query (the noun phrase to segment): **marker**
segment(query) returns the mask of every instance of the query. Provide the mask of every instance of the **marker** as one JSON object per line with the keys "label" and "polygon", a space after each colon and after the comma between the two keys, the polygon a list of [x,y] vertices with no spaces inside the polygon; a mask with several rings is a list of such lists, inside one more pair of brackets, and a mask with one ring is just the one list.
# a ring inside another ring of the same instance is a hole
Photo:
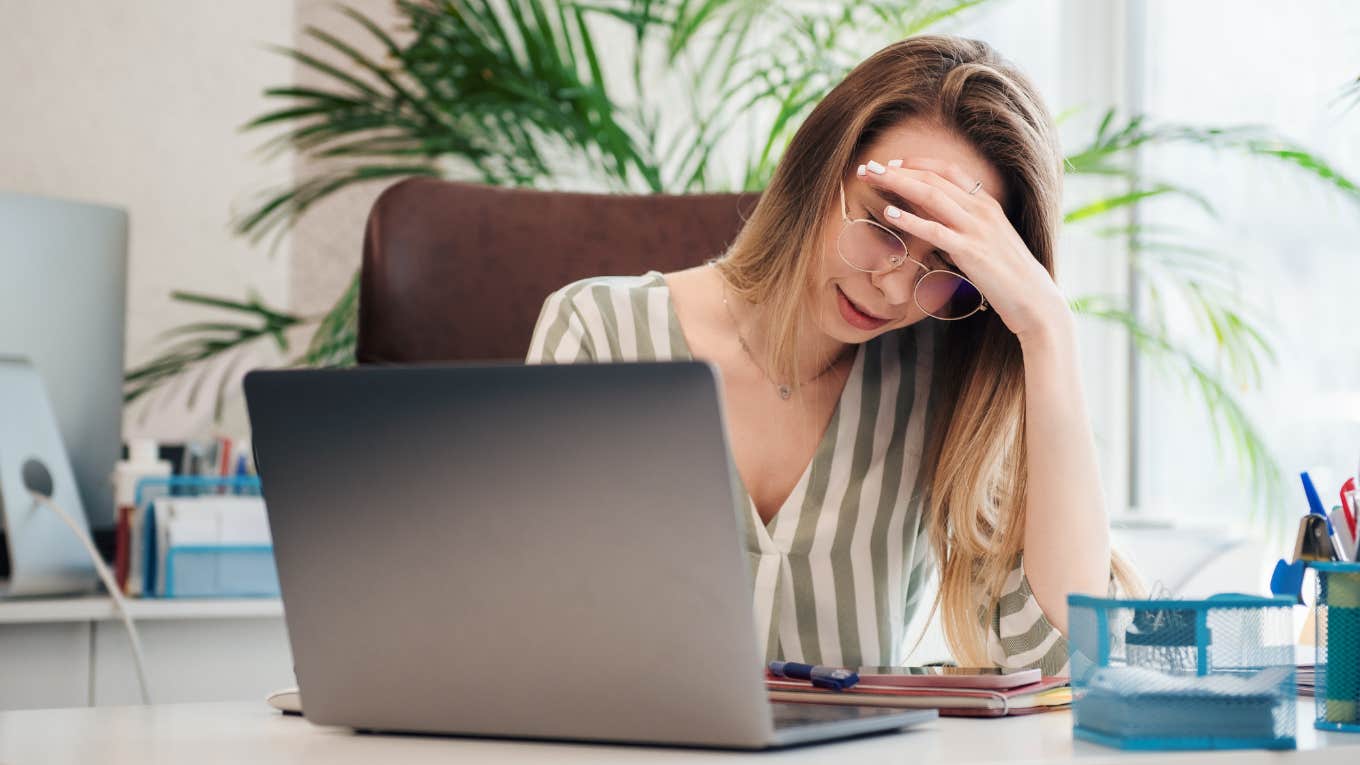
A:
{"label": "marker", "polygon": [[[1354,540],[1360,539],[1360,530],[1357,530],[1357,520],[1360,520],[1360,495],[1353,491],[1347,495],[1347,503],[1342,506],[1342,511],[1345,516],[1345,522],[1351,533],[1351,539]],[[1351,559],[1355,560],[1358,545],[1353,545]]]}
{"label": "marker", "polygon": [[1346,524],[1350,535],[1353,539],[1357,537],[1357,522],[1354,503],[1356,487],[1355,477],[1347,479],[1341,488],[1340,493],[1342,511],[1345,515]]}
{"label": "marker", "polygon": [[795,679],[809,680],[814,686],[839,691],[843,691],[855,685],[860,680],[856,672],[847,669],[780,661],[771,661],[768,666],[769,671],[776,676]]}
{"label": "marker", "polygon": [[1337,506],[1330,512],[1331,527],[1334,550],[1338,559],[1344,562],[1354,561],[1356,547],[1355,537],[1350,534],[1344,513],[1341,507]]}

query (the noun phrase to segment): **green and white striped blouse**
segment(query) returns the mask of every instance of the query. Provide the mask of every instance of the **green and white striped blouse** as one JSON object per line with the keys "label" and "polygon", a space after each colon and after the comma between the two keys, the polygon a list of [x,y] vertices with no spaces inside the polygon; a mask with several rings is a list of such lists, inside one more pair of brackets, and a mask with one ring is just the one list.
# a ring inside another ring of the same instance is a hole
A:
{"label": "green and white striped blouse", "polygon": [[[932,563],[922,511],[927,486],[921,460],[931,393],[934,341],[933,322],[922,322],[862,343],[829,426],[798,484],[767,526],[747,494],[746,540],[757,628],[765,638],[767,660],[786,659],[837,666],[890,665],[903,663],[905,630],[931,577]],[[547,297],[533,335],[526,363],[555,363],[692,360],[661,273],[651,270],[642,276],[596,276],[570,284]],[[1001,667],[1040,667],[1045,674],[1066,674],[1067,641],[1044,617],[1018,564],[1007,582],[989,630],[989,656]]]}

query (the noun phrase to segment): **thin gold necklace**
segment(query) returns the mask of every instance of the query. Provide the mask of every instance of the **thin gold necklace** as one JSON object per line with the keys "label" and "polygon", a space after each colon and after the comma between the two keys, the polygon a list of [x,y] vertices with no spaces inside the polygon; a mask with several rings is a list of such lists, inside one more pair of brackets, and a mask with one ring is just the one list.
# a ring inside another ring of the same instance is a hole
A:
{"label": "thin gold necklace", "polygon": [[[774,385],[781,399],[786,401],[790,399],[792,392],[788,384],[779,382],[773,379],[755,356],[741,331],[740,325],[728,301],[727,294],[727,282],[724,277],[723,282],[722,300],[729,317],[733,324],[741,347],[748,358],[767,380]],[[803,386],[809,385],[822,377],[835,368],[845,354],[845,348],[816,375],[802,383]]]}

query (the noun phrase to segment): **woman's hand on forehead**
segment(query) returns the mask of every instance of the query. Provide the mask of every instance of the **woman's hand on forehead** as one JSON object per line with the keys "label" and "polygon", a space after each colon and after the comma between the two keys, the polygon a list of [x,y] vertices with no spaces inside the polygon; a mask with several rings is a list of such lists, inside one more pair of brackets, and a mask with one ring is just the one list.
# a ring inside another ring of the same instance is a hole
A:
{"label": "woman's hand on forehead", "polygon": [[1010,222],[998,200],[980,186],[974,178],[956,164],[927,157],[908,157],[883,163],[871,159],[857,169],[857,177],[883,198],[906,203],[910,211],[895,203],[886,204],[882,212],[889,225],[929,243],[947,253],[963,274],[974,284],[1011,330],[1023,338],[1068,316],[1066,302],[1048,272],[1036,258]]}

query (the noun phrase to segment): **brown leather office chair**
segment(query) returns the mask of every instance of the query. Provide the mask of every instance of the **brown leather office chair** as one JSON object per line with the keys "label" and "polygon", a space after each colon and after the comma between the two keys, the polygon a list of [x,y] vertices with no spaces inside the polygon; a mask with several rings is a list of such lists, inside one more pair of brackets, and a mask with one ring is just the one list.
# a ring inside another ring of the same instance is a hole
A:
{"label": "brown leather office chair", "polygon": [[636,275],[652,269],[665,272],[693,266],[721,253],[733,239],[758,198],[758,194],[652,195],[643,196],[548,192],[414,178],[400,182],[385,190],[374,204],[367,222],[361,276],[356,355],[359,363],[400,363],[459,360],[523,359],[543,301],[550,292],[573,281],[594,275]]}

